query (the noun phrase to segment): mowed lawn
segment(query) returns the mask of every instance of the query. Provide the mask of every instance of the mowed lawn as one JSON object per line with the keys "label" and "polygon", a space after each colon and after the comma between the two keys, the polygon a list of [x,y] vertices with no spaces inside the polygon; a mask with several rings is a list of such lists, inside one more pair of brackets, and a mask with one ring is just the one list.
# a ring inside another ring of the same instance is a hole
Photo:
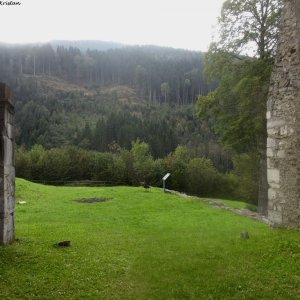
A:
{"label": "mowed lawn", "polygon": [[[186,198],[164,193],[159,189],[152,188],[148,193],[143,188],[125,187],[85,188],[42,186],[17,179],[17,201],[24,200],[28,203],[16,205],[16,235],[18,240],[14,245],[0,248],[0,299],[197,299],[300,299],[300,231],[271,229],[266,225],[221,209],[211,208],[207,203],[195,198]],[[72,200],[85,198],[110,198],[108,202],[83,204]],[[66,248],[55,247],[54,244],[63,240],[71,240],[73,246]],[[250,236],[248,240],[241,239],[240,233],[244,231],[248,231]]]}

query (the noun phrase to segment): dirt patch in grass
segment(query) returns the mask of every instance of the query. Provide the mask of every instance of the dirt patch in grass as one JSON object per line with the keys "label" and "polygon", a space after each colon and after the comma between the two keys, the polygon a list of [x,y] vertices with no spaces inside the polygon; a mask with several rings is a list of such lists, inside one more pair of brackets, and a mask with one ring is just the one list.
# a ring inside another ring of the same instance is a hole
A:
{"label": "dirt patch in grass", "polygon": [[113,199],[109,198],[88,198],[90,199],[86,199],[74,200],[73,201],[80,203],[94,203],[103,202],[107,202]]}

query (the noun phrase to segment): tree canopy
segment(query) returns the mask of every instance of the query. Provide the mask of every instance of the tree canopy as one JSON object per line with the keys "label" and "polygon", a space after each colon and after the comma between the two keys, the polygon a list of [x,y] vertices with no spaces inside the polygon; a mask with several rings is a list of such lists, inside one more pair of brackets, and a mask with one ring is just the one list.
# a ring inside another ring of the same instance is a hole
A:
{"label": "tree canopy", "polygon": [[233,150],[237,153],[256,153],[260,159],[252,162],[256,165],[257,171],[260,167],[260,176],[258,181],[259,189],[258,202],[262,213],[267,213],[267,201],[266,146],[267,129],[266,124],[266,104],[269,82],[278,34],[281,9],[282,5],[281,0],[226,0],[223,5],[221,15],[219,19],[220,35],[219,41],[212,43],[209,51],[205,58],[206,64],[205,75],[212,80],[219,80],[219,88],[205,96],[199,97],[198,106],[200,118],[207,120],[226,148]]}
{"label": "tree canopy", "polygon": [[239,62],[233,62],[227,67],[225,66],[223,70],[217,70],[222,73],[219,87],[214,91],[205,96],[200,97],[198,103],[198,110],[201,119],[206,119],[220,139],[222,143],[227,149],[231,149],[239,153],[259,151],[260,143],[260,137],[265,133],[264,125],[266,106],[265,108],[271,67],[270,63],[260,60],[255,61],[246,59]]}
{"label": "tree canopy", "polygon": [[255,56],[261,59],[266,59],[274,55],[278,36],[278,30],[282,4],[282,0],[226,0],[223,5],[221,15],[219,19],[219,23],[221,32],[220,39],[218,46],[225,50],[240,54],[242,52],[249,54],[252,52]]}

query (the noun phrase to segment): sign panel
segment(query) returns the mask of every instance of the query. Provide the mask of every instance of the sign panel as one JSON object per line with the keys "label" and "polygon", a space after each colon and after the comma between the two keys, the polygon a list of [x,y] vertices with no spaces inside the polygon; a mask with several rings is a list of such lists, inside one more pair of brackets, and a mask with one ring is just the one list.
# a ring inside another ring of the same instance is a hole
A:
{"label": "sign panel", "polygon": [[164,181],[172,174],[168,173],[163,177],[162,181],[163,179]]}

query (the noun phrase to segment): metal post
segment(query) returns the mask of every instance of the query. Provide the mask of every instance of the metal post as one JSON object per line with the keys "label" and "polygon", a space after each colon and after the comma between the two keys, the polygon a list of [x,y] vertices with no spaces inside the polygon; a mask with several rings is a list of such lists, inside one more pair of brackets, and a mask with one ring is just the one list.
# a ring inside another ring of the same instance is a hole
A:
{"label": "metal post", "polygon": [[166,192],[166,183],[165,183],[168,178],[168,177],[172,174],[168,173],[162,178],[163,184],[163,191]]}

